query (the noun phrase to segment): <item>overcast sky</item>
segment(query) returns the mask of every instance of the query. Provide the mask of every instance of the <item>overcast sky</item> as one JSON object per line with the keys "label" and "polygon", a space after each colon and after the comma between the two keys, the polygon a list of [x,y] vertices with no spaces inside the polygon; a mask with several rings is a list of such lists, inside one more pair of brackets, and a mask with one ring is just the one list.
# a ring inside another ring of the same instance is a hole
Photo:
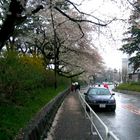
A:
{"label": "overcast sky", "polygon": [[[110,24],[107,29],[103,29],[103,34],[97,34],[93,33],[93,43],[94,43],[96,47],[98,47],[100,52],[102,55],[107,66],[113,68],[121,69],[122,62],[122,58],[126,57],[126,55],[123,55],[121,51],[118,51],[118,48],[120,48],[122,44],[121,39],[122,41],[123,35],[123,34],[127,29],[128,28],[127,24],[123,22],[120,20],[116,21],[115,21]],[[103,20],[110,20],[114,18],[121,19],[128,19],[130,14],[130,6],[128,9],[128,5],[125,0],[102,0],[78,0],[76,1],[80,1],[76,3],[78,3],[82,2],[81,6],[79,7],[81,11],[88,13],[93,13],[91,14]],[[76,0],[72,0],[74,1]]]}

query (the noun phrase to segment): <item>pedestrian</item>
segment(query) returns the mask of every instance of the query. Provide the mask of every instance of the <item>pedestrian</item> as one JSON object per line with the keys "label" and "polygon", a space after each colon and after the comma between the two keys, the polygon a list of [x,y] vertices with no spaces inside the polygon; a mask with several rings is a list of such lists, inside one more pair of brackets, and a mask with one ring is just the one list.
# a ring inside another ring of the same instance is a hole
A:
{"label": "pedestrian", "polygon": [[78,90],[80,90],[80,84],[77,82],[75,82],[75,92]]}
{"label": "pedestrian", "polygon": [[108,89],[109,88],[107,83],[103,83],[103,86]]}
{"label": "pedestrian", "polygon": [[72,83],[71,88],[72,93],[74,90],[75,92],[75,83]]}
{"label": "pedestrian", "polygon": [[80,90],[80,85],[79,82],[76,86],[76,89]]}

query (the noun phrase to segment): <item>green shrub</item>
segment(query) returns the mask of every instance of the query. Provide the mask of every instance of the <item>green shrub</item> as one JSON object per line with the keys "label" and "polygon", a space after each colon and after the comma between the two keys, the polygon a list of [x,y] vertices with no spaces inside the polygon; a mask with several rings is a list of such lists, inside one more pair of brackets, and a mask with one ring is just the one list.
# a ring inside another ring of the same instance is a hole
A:
{"label": "green shrub", "polygon": [[116,88],[122,90],[127,90],[140,92],[140,83],[138,82],[133,82],[129,83],[125,83],[121,84]]}
{"label": "green shrub", "polygon": [[0,94],[1,92],[4,96],[9,98],[13,96],[13,95],[16,90],[21,88],[20,80],[23,75],[22,70],[23,70],[23,66],[22,66],[18,57],[16,53],[14,52],[6,52],[3,57],[0,58]]}
{"label": "green shrub", "polygon": [[9,99],[13,97],[16,92],[20,92],[27,89],[33,89],[38,87],[41,86],[43,79],[44,78],[41,70],[37,68],[36,69],[36,65],[31,65],[29,62],[31,61],[28,61],[28,63],[26,63],[20,58],[16,52],[6,52],[0,59],[0,91],[5,97]]}
{"label": "green shrub", "polygon": [[43,63],[42,59],[35,56],[20,56],[15,52],[5,52],[0,58],[0,115],[0,139],[7,140],[13,139],[14,137],[18,132],[20,128],[25,127],[29,120],[34,116],[36,112],[53,98],[61,91],[62,91],[67,88],[70,84],[70,80],[61,76],[57,75],[57,79],[58,89],[54,90],[54,80],[55,82],[54,75],[54,71],[48,70],[45,69]]}

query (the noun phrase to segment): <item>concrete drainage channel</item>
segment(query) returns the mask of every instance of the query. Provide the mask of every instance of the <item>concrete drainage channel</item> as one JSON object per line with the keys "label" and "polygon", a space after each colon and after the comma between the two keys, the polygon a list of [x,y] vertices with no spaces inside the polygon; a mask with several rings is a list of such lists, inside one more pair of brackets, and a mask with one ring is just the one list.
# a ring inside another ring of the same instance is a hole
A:
{"label": "concrete drainage channel", "polygon": [[[78,91],[79,97],[80,100],[85,112],[85,116],[90,120],[91,124],[91,133],[94,135],[97,133],[101,140],[119,140],[116,136],[111,130],[110,132],[108,128],[104,123],[92,109],[87,103],[85,100],[84,96],[85,95],[80,93],[82,92]],[[88,107],[89,111],[89,112],[86,111],[86,107]],[[96,132],[92,130],[94,130],[95,128]]]}

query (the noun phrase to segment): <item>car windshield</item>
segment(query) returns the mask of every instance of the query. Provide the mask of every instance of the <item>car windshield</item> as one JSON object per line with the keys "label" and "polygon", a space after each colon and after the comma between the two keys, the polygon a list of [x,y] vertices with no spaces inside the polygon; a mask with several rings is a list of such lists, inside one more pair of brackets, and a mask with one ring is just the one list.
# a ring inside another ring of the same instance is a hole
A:
{"label": "car windshield", "polygon": [[91,88],[88,92],[89,95],[110,95],[110,91],[108,89],[102,88]]}

